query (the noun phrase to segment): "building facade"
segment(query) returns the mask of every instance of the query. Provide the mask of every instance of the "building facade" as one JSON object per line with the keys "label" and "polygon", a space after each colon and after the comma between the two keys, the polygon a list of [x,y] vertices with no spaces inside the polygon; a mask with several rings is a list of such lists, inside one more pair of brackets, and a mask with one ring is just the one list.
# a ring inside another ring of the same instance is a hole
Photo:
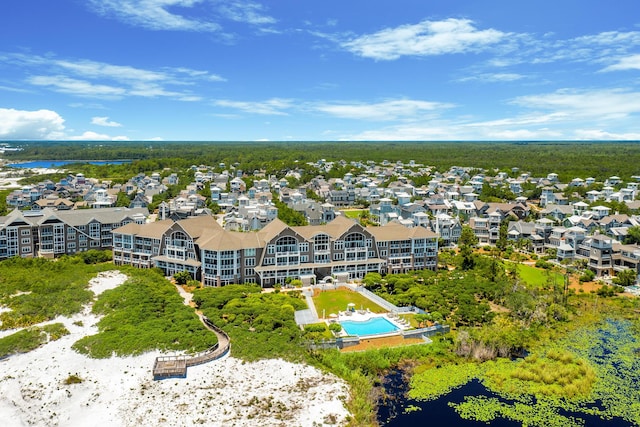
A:
{"label": "building facade", "polygon": [[52,258],[62,255],[71,255],[75,253],[94,249],[103,250],[112,249],[112,236],[111,231],[126,224],[135,222],[144,223],[149,215],[147,209],[110,208],[58,211],[48,208],[35,211],[26,211],[14,210],[6,216],[0,218],[0,260],[15,256],[30,257],[43,257]]}
{"label": "building facade", "polygon": [[143,225],[130,223],[113,231],[113,260],[116,265],[131,265],[141,268],[160,267],[168,276],[180,271],[187,271],[207,286],[221,286],[226,284],[252,282],[265,286],[283,284],[289,278],[309,283],[339,274],[354,279],[363,277],[367,272],[398,273],[419,269],[437,269],[438,235],[423,227],[407,228],[399,224],[391,224],[381,227],[365,227],[343,216],[323,225],[291,227],[276,219],[259,231],[242,233],[224,230],[212,217],[203,216],[177,221],[167,220]]}

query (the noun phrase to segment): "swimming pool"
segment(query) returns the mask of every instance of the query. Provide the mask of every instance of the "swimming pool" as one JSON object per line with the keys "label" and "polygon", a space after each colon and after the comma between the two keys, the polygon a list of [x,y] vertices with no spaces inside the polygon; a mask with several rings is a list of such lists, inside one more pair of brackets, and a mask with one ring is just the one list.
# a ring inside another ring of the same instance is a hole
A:
{"label": "swimming pool", "polygon": [[383,317],[374,317],[365,321],[353,321],[347,320],[339,322],[347,334],[361,336],[374,335],[394,332],[400,329],[398,327]]}

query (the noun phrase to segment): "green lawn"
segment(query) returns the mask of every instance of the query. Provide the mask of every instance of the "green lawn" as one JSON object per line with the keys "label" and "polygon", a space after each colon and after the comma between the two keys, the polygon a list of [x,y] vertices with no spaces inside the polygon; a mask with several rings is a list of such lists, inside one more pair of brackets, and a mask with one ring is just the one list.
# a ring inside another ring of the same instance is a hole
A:
{"label": "green lawn", "polygon": [[366,209],[361,209],[359,210],[345,210],[341,211],[345,217],[355,219],[359,219],[361,213],[366,211],[367,212],[369,211]]}
{"label": "green lawn", "polygon": [[560,273],[549,270],[542,269],[520,264],[518,267],[518,273],[521,279],[522,280],[531,286],[544,286],[549,282],[550,278],[556,282],[554,283],[563,283],[565,277]]}
{"label": "green lawn", "polygon": [[346,311],[348,303],[354,303],[357,310],[363,309],[365,310],[368,308],[371,312],[378,313],[383,313],[387,311],[371,301],[357,292],[343,289],[336,290],[329,290],[320,292],[320,293],[312,298],[318,314],[321,318],[324,310],[326,318],[332,313],[338,314],[339,311]]}

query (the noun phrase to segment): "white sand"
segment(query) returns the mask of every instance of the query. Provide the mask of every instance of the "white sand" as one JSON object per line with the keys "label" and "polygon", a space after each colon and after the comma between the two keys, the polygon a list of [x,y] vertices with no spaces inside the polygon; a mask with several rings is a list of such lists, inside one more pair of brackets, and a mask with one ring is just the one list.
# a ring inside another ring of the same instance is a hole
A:
{"label": "white sand", "polygon": [[[80,338],[97,332],[95,325],[99,319],[87,310],[70,318],[59,318],[54,321],[65,323],[71,334],[26,354],[12,356],[0,362],[0,423],[3,427],[22,426],[63,426],[67,427],[98,426],[306,426],[344,425],[348,414],[342,402],[349,396],[346,384],[338,378],[308,366],[275,360],[246,363],[230,356],[188,369],[188,378],[153,381],[152,366],[157,353],[125,358],[114,357],[104,360],[90,359],[73,351],[70,346]],[[106,272],[90,282],[96,294],[121,284],[127,277],[117,272]],[[72,374],[82,378],[82,383],[66,385],[65,380]]]}

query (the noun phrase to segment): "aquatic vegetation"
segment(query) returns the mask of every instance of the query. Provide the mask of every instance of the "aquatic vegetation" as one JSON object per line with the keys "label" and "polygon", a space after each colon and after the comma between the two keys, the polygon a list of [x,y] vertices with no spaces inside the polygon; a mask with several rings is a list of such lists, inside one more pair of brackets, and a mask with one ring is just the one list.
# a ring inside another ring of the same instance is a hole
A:
{"label": "aquatic vegetation", "polygon": [[447,365],[415,372],[411,379],[410,384],[409,396],[414,399],[421,400],[431,400],[436,398],[449,392],[455,388],[463,385],[480,375],[482,370],[482,365],[474,363],[463,363]]}
{"label": "aquatic vegetation", "polygon": [[462,418],[488,422],[497,418],[505,418],[517,421],[527,426],[582,426],[586,417],[595,416],[605,420],[617,417],[634,424],[640,424],[640,396],[637,389],[640,378],[640,361],[637,356],[639,343],[637,337],[633,335],[631,323],[627,321],[609,320],[594,328],[584,328],[576,331],[551,347],[518,361],[505,360],[487,363],[485,371],[479,377],[488,388],[499,396],[489,398],[481,396],[467,397],[463,403],[450,404]]}
{"label": "aquatic vegetation", "polygon": [[589,396],[596,378],[593,368],[583,359],[578,358],[567,350],[552,348],[541,356],[534,354],[524,359],[515,362],[503,359],[489,364],[484,375],[484,382],[490,389],[505,394],[530,394],[539,399],[547,397],[555,397],[567,399],[572,399]]}
{"label": "aquatic vegetation", "polygon": [[640,394],[637,389],[640,382],[640,359],[638,353],[640,346],[635,323],[623,320],[607,320],[595,326],[581,328],[570,333],[564,338],[536,349],[532,354],[523,359],[499,359],[480,364],[472,363],[449,364],[438,368],[418,368],[411,380],[409,397],[418,400],[432,400],[444,395],[476,378],[487,388],[489,394],[468,396],[461,402],[448,403],[462,418],[488,423],[499,418],[520,422],[523,426],[566,427],[576,427],[585,425],[586,420],[595,417],[605,420],[615,418],[640,426]]}
{"label": "aquatic vegetation", "polygon": [[519,422],[524,426],[567,427],[580,427],[584,425],[583,420],[558,413],[558,409],[555,405],[544,402],[532,402],[520,401],[512,403],[502,401],[497,398],[490,398],[483,396],[466,397],[464,402],[456,405],[451,404],[462,418],[466,419],[479,421],[488,423],[498,418],[504,418]]}

